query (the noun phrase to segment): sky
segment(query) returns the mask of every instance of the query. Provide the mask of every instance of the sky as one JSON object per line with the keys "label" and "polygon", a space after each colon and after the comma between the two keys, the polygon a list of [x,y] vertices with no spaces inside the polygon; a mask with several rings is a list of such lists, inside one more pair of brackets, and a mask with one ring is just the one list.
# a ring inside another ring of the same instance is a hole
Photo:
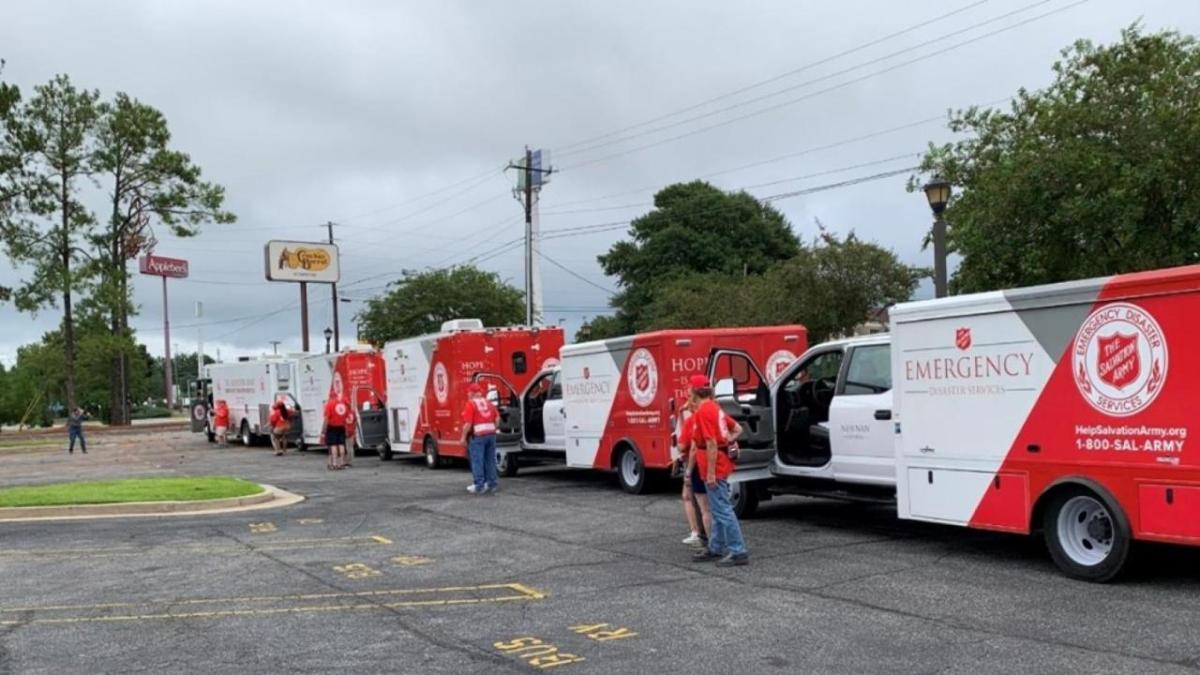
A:
{"label": "sky", "polygon": [[[906,182],[926,145],[954,139],[945,124],[948,110],[976,104],[1000,105],[1020,88],[1044,88],[1060,50],[1080,38],[1109,43],[1136,20],[1148,28],[1200,33],[1200,3],[1169,0],[955,0],[940,3],[890,0],[636,1],[466,0],[306,2],[138,1],[89,2],[0,0],[0,76],[27,94],[59,72],[108,98],[121,91],[163,111],[171,125],[173,147],[189,154],[208,180],[224,185],[236,225],[205,225],[199,236],[182,240],[157,227],[157,254],[190,260],[190,278],[169,282],[171,343],[193,352],[202,336],[206,353],[223,357],[300,349],[298,287],[264,280],[262,246],[270,239],[321,240],[330,221],[342,255],[340,323],[344,343],[354,338],[354,313],[402,272],[473,262],[522,288],[523,250],[509,245],[523,235],[522,208],[512,195],[517,176],[503,168],[530,147],[548,149],[555,170],[539,199],[545,323],[565,325],[569,336],[588,317],[603,313],[616,280],[605,277],[595,258],[626,235],[625,222],[647,211],[657,188],[701,177],[726,190],[745,189],[759,198],[802,192],[773,200],[802,240],[814,237],[818,225],[878,242],[912,265],[932,265],[921,243],[932,216],[922,194],[907,193]],[[6,304],[0,307],[0,362],[13,362],[17,348],[59,324],[62,312],[50,307],[31,317]],[[137,335],[155,355],[164,352],[161,280],[134,275]],[[332,324],[330,290],[315,286],[309,292],[311,349],[323,349],[322,330]],[[0,285],[16,284],[25,270],[0,263]],[[102,214],[103,186],[82,192]]]}

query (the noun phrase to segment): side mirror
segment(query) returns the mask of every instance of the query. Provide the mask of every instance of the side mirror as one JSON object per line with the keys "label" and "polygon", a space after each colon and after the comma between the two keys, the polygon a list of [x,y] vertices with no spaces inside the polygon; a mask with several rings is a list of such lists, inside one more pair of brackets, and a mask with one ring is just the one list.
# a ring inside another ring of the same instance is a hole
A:
{"label": "side mirror", "polygon": [[499,392],[495,389],[489,389],[486,394],[486,397],[488,401],[494,404],[498,404],[499,400]]}
{"label": "side mirror", "polygon": [[733,397],[735,393],[735,384],[733,378],[726,378],[716,382],[714,389],[714,394],[716,398]]}

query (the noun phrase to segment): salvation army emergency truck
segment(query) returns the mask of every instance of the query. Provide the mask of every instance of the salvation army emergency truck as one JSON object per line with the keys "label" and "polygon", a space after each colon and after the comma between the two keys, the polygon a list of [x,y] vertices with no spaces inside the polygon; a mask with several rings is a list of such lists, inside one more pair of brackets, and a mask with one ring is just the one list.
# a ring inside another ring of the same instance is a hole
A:
{"label": "salvation army emergency truck", "polygon": [[[774,491],[894,500],[899,518],[1024,534],[1041,531],[1055,563],[1069,576],[1092,581],[1109,581],[1123,569],[1133,539],[1200,545],[1200,457],[1188,438],[1196,428],[1200,351],[1191,344],[1200,322],[1200,265],[1060,284],[900,304],[890,311],[893,334],[818,344],[785,369],[771,387],[767,403],[775,423]],[[730,391],[734,384],[725,379],[715,384],[718,393]]]}
{"label": "salvation army emergency truck", "polygon": [[467,388],[474,380],[483,383],[501,411],[498,443],[516,443],[519,420],[519,393],[543,367],[556,361],[564,340],[562,327],[523,327],[485,328],[478,319],[463,319],[445,323],[437,333],[387,343],[384,348],[386,372],[386,406],[388,437],[381,456],[388,459],[394,452],[423,454],[430,469],[440,467],[446,457],[467,457],[466,448],[460,443],[461,413],[468,399]]}
{"label": "salvation army emergency truck", "polygon": [[300,443],[301,449],[321,445],[320,437],[324,423],[324,406],[334,391],[341,390],[350,401],[356,413],[348,418],[347,435],[347,448],[378,450],[386,439],[386,416],[383,409],[386,387],[384,362],[381,354],[368,346],[350,346],[335,354],[309,355],[298,360],[297,398],[302,408],[304,425]]}
{"label": "salvation army emergency truck", "polygon": [[[244,445],[253,446],[270,433],[269,419],[270,407],[277,399],[283,399],[296,410],[300,410],[296,380],[297,366],[301,357],[290,355],[271,355],[236,362],[209,364],[205,367],[213,401],[226,400],[230,413],[229,432],[231,436],[239,437]],[[302,420],[298,419],[293,426],[294,431],[300,428]],[[215,439],[209,429],[210,442]]]}
{"label": "salvation army emergency truck", "polygon": [[[674,437],[679,412],[688,395],[688,376],[708,369],[711,352],[720,347],[731,347],[748,356],[746,361],[714,363],[717,374],[736,382],[737,400],[729,405],[746,431],[739,441],[742,450],[739,465],[763,469],[773,453],[769,408],[763,409],[758,400],[766,398],[771,381],[807,347],[807,330],[796,325],[747,328],[669,330],[563,346],[559,365],[539,374],[522,394],[521,457],[555,457],[572,467],[606,470],[616,469],[620,484],[627,492],[640,493],[647,488],[647,472],[669,469],[673,464]],[[764,469],[757,475],[742,471],[739,481],[769,477]]]}

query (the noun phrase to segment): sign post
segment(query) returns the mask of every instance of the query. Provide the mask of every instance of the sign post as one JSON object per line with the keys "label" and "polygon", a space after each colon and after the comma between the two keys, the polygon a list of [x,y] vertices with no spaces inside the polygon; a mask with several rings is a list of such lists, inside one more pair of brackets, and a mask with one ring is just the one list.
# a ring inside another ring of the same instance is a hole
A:
{"label": "sign post", "polygon": [[172,408],[174,403],[173,373],[170,341],[167,278],[187,278],[189,270],[187,260],[151,255],[146,255],[139,259],[139,270],[141,274],[156,276],[160,276],[162,281],[164,335],[164,374],[165,398],[168,408]]}
{"label": "sign post", "polygon": [[291,282],[300,284],[301,326],[303,352],[309,352],[307,283],[336,284],[340,279],[340,263],[338,247],[334,244],[321,242],[304,242],[271,240],[264,247],[265,277],[267,281]]}

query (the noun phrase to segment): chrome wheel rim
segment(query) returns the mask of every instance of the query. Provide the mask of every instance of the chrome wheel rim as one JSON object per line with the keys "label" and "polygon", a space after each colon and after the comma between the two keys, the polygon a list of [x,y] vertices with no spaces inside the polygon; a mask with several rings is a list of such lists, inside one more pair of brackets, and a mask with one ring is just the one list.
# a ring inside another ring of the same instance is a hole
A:
{"label": "chrome wheel rim", "polygon": [[631,451],[627,451],[622,455],[621,464],[621,468],[622,478],[626,485],[633,486],[637,485],[640,478],[641,473],[635,452]]}

